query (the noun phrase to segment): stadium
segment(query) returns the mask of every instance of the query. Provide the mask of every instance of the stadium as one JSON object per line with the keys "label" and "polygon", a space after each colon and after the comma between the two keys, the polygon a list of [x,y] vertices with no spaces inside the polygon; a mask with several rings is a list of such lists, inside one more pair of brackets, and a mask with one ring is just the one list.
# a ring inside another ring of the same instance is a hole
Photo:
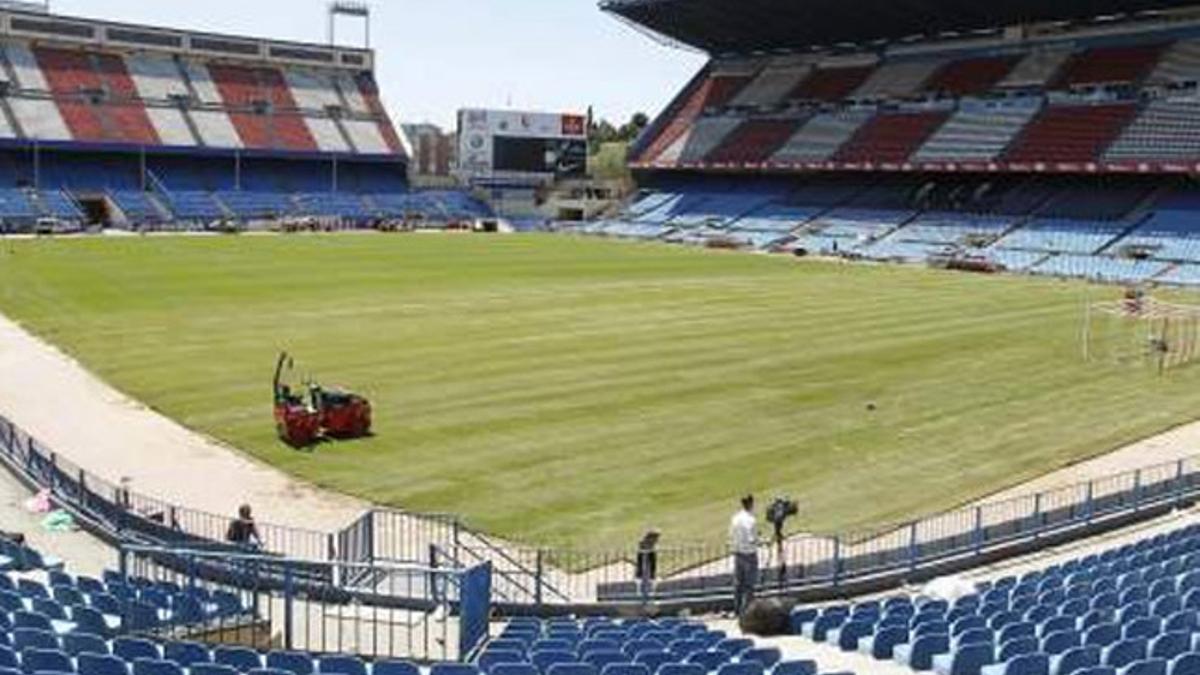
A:
{"label": "stadium", "polygon": [[[619,179],[596,177],[593,115],[460,107],[454,137],[398,118],[380,72],[397,39],[374,49],[335,41],[335,21],[371,19],[367,4],[331,2],[327,44],[72,16],[23,2],[0,5],[0,536],[0,675],[832,675],[934,671],[943,675],[1188,675],[1200,672],[1200,394],[1200,299],[1200,6],[1176,0],[1003,1],[603,0],[596,19],[706,61],[688,82],[665,82],[661,109],[629,144]],[[754,526],[739,540],[740,498],[757,495]]]}

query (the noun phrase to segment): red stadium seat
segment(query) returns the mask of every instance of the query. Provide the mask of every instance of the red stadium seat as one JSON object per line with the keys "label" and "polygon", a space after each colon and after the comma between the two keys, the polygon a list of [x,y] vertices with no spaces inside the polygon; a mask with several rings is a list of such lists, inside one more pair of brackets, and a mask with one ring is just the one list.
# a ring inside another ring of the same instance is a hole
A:
{"label": "red stadium seat", "polygon": [[1049,162],[1079,163],[1096,161],[1136,114],[1136,106],[1130,102],[1118,104],[1053,106],[1045,109],[1025,128],[1005,155],[1006,161],[1020,163]]}
{"label": "red stadium seat", "polygon": [[855,134],[833,157],[834,161],[847,163],[882,162],[900,163],[906,161],[945,121],[950,114],[946,112],[920,112],[916,113],[891,113],[877,115],[860,128]]}

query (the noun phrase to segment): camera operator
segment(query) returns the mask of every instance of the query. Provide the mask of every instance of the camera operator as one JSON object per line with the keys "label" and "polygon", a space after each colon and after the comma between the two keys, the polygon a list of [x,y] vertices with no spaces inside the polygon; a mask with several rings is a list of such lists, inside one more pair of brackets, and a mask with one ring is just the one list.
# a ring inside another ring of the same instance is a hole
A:
{"label": "camera operator", "polygon": [[759,542],[756,519],[754,513],[754,495],[747,495],[740,500],[742,508],[732,518],[730,528],[730,545],[734,558],[735,584],[734,612],[740,617],[753,600],[758,578],[758,550]]}

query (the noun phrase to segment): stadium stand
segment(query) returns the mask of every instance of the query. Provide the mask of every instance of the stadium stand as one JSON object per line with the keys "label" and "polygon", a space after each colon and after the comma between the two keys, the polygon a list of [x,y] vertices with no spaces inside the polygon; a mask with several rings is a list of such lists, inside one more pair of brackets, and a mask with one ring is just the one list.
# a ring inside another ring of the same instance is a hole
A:
{"label": "stadium stand", "polygon": [[[900,594],[881,600],[793,610],[791,617],[792,632],[882,661],[893,661],[920,671],[994,674],[1107,672],[1192,674],[1200,665],[1200,655],[1194,638],[1198,630],[1196,611],[1200,604],[1200,575],[1196,573],[1199,529],[1195,525],[1017,576],[1007,576],[979,584],[975,593],[949,601]],[[1097,666],[1114,669],[1090,671]]]}
{"label": "stadium stand", "polygon": [[[36,41],[8,33],[0,37],[0,73],[10,86],[0,102],[0,188],[8,191],[1,230],[28,231],[38,218],[57,218],[72,224],[127,224],[140,227],[199,227],[216,220],[248,221],[317,217],[353,226],[384,218],[415,217],[432,224],[449,214],[487,214],[478,202],[462,209],[460,196],[410,195],[406,177],[407,153],[386,112],[372,71],[373,55],[370,51],[196,34],[71,18],[45,28]],[[265,172],[277,174],[285,163],[287,180],[256,181]],[[718,86],[713,100],[726,102],[735,90]],[[395,195],[381,208],[369,194]]]}

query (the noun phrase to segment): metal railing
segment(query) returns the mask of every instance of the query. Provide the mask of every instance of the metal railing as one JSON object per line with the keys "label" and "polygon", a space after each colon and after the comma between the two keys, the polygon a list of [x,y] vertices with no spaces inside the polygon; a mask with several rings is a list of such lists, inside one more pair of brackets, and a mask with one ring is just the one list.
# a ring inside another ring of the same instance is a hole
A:
{"label": "metal railing", "polygon": [[[1200,456],[1196,456],[999,501],[984,503],[867,531],[789,538],[780,547],[764,546],[761,551],[763,593],[846,595],[868,583],[895,585],[1037,549],[1048,542],[1085,536],[1099,529],[1144,518],[1191,503],[1200,495]],[[441,569],[463,569],[484,563],[491,565],[493,592],[497,605],[511,613],[568,607],[580,610],[629,609],[652,603],[667,606],[728,604],[732,591],[732,563],[724,543],[691,543],[660,547],[655,553],[657,573],[652,581],[641,580],[637,573],[639,553],[635,547],[606,551],[532,547],[507,542],[475,532],[451,515],[373,509],[339,532],[326,533],[260,523],[264,553],[286,558],[342,563],[340,582],[362,582],[363,566],[416,564]],[[172,546],[221,547],[228,519],[176,505],[111,484],[70,464],[0,417],[0,460],[31,486],[50,488],[57,501],[110,541]],[[382,588],[403,595],[408,589],[402,585]]]}
{"label": "metal railing", "polygon": [[161,621],[139,621],[131,611],[124,621],[135,633],[215,643],[232,643],[313,653],[348,653],[370,658],[401,658],[425,661],[465,660],[485,640],[490,609],[490,570],[487,565],[466,569],[432,568],[428,566],[285,559],[248,551],[236,552],[121,544],[118,549],[120,574],[131,584],[143,585],[150,582],[185,593],[199,592],[202,598],[221,593],[239,600],[239,610]]}

